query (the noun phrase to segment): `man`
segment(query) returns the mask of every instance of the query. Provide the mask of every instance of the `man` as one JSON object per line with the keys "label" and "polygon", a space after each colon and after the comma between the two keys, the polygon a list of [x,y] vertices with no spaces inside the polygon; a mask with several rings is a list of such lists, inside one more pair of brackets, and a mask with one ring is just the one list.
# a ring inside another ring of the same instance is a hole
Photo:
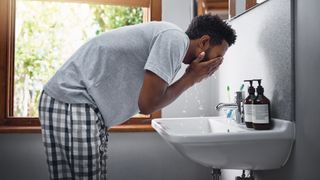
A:
{"label": "man", "polygon": [[[217,16],[206,15],[194,17],[186,33],[175,25],[165,22],[154,22],[124,27],[107,32],[91,40],[85,44],[63,65],[46,85],[42,94],[39,106],[39,111],[43,137],[51,179],[106,179],[106,162],[107,134],[104,129],[122,123],[137,113],[148,114],[161,109],[172,102],[187,89],[196,83],[212,75],[218,68],[228,47],[234,43],[236,38],[234,30]],[[182,63],[189,64],[183,76],[173,84],[172,81],[180,68]]]}

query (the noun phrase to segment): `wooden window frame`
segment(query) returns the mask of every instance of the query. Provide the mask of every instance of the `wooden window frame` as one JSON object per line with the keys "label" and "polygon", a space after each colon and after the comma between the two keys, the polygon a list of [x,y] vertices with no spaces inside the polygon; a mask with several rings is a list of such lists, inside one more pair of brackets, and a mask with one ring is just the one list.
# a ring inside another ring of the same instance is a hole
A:
{"label": "wooden window frame", "polygon": [[[14,86],[13,88],[14,80],[14,44],[15,36],[14,32],[15,28],[15,0],[0,0],[0,133],[41,133],[39,118],[17,117],[13,117],[13,102]],[[45,1],[74,2],[79,3],[93,3],[115,5],[119,5],[141,7],[145,8],[144,16],[144,20],[149,21],[160,21],[162,9],[161,4],[161,0],[41,0]],[[111,128],[108,132],[139,132],[154,131],[150,124],[152,119],[161,117],[161,111],[157,112],[153,113],[147,118],[138,118],[134,117],[122,124]]]}
{"label": "wooden window frame", "polygon": [[[236,13],[236,0],[230,0],[229,3],[229,10],[230,18],[237,16]],[[245,4],[246,3],[245,11],[246,10],[247,10],[255,6],[256,4],[257,6],[257,0],[246,0]]]}

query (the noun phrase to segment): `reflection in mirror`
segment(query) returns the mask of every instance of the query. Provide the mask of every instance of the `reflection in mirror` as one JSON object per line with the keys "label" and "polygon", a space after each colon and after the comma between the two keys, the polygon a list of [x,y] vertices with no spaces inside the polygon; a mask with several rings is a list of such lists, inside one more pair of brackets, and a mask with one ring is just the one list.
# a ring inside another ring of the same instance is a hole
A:
{"label": "reflection in mirror", "polygon": [[226,19],[230,19],[241,14],[247,10],[267,0],[195,0],[195,3],[197,7],[197,15],[210,14],[216,14],[220,16],[221,18]]}

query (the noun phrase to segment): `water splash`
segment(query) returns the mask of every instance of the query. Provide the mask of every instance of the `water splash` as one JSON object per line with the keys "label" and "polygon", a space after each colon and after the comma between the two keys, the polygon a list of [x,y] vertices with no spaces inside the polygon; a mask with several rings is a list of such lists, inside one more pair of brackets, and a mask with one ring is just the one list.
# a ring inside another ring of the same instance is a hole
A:
{"label": "water splash", "polygon": [[182,93],[184,94],[182,95],[184,100],[182,111],[183,114],[186,114],[187,112],[187,110],[186,110],[189,103],[188,96],[188,92],[184,92],[186,93]]}
{"label": "water splash", "polygon": [[198,87],[200,86],[196,84],[194,87],[195,93],[195,99],[197,103],[198,107],[198,110],[203,111],[204,109],[203,105],[202,104],[199,95],[200,97],[200,90],[198,89],[202,89]]}
{"label": "water splash", "polygon": [[217,79],[216,74],[214,74],[211,76],[215,79]]}

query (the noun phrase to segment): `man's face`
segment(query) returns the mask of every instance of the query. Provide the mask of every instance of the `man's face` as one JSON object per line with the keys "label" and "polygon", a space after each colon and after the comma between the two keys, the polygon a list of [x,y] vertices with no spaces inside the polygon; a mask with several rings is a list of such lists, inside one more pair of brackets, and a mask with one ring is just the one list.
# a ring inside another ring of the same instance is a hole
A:
{"label": "man's face", "polygon": [[204,56],[203,61],[207,61],[218,57],[223,57],[227,50],[229,46],[227,42],[224,39],[220,45],[213,45],[215,46],[210,45],[210,46],[205,52],[205,58]]}

